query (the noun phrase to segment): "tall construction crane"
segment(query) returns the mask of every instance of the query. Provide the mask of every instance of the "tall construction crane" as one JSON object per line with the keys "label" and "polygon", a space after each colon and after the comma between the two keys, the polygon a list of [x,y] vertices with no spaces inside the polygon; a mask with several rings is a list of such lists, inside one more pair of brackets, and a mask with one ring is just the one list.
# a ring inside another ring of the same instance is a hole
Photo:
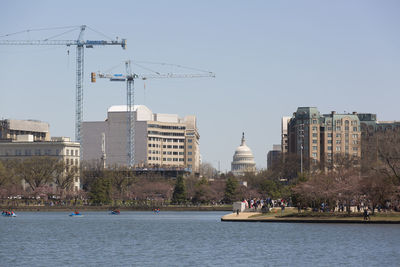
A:
{"label": "tall construction crane", "polygon": [[126,82],[126,91],[127,113],[127,157],[128,155],[127,165],[130,167],[134,167],[135,138],[134,119],[134,80],[137,79],[145,80],[149,79],[170,78],[190,78],[215,77],[215,74],[211,72],[202,73],[198,74],[181,74],[165,73],[165,74],[157,72],[153,74],[137,74],[132,72],[131,65],[131,61],[129,60],[125,62],[126,74],[117,74],[105,73],[97,72],[99,73],[91,72],[91,82],[96,82],[96,77],[101,78],[106,78],[112,81],[119,81]]}
{"label": "tall construction crane", "polygon": [[87,26],[82,24],[80,27],[80,32],[77,40],[52,40],[48,39],[40,40],[0,40],[0,45],[57,45],[76,46],[76,95],[75,118],[75,140],[80,143],[81,141],[81,125],[83,118],[83,83],[84,61],[84,47],[88,48],[92,48],[95,46],[120,45],[124,49],[126,49],[126,39],[117,40],[119,39],[109,41],[105,40],[83,40],[84,33]]}

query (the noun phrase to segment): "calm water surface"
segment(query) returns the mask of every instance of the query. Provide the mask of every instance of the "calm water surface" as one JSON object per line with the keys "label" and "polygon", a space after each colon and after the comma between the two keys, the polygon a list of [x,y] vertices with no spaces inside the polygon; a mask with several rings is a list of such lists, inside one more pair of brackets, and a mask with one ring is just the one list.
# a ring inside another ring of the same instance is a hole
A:
{"label": "calm water surface", "polygon": [[162,212],[156,215],[151,212],[124,212],[120,215],[110,215],[105,212],[85,212],[83,218],[73,218],[68,216],[68,212],[19,212],[16,218],[0,217],[0,266],[185,266],[335,266],[339,265],[352,266],[400,266],[400,225],[298,224],[221,222],[220,218],[227,212]]}

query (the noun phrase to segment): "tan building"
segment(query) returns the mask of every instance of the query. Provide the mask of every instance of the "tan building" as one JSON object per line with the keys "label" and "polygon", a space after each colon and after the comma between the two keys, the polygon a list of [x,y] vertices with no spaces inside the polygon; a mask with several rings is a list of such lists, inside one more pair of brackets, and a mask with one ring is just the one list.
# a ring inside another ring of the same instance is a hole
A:
{"label": "tan building", "polygon": [[[35,141],[35,137],[32,135],[16,135],[13,140],[5,141],[0,142],[0,160],[15,159],[23,159],[36,156],[42,156],[55,157],[63,161],[66,165],[75,166],[79,169],[80,163],[80,144],[75,142],[71,142],[69,138],[63,137],[53,137],[48,141]],[[78,191],[80,187],[80,183],[79,172],[74,180],[72,188],[74,191]],[[50,185],[55,188],[54,184]]]}
{"label": "tan building", "polygon": [[321,115],[316,107],[299,107],[288,123],[288,153],[293,153],[303,157],[305,169],[319,168],[318,163],[322,163],[324,166],[329,167],[335,154],[349,155],[357,157],[361,157],[361,132],[360,121],[357,113],[349,114],[338,114],[335,112]]}
{"label": "tan building", "polygon": [[32,135],[34,141],[50,141],[49,124],[44,122],[33,120],[0,120],[0,140],[16,140],[18,135]]}
{"label": "tan building", "polygon": [[[200,166],[199,135],[196,124],[196,117],[192,115],[181,118],[175,114],[171,114],[153,113],[150,109],[143,105],[134,105],[134,123],[135,133],[134,140],[135,144],[134,155],[134,165],[137,167],[160,168],[187,168],[198,174]],[[100,160],[102,156],[101,145],[101,136],[104,132],[105,139],[106,165],[109,166],[116,164],[121,165],[127,165],[128,160],[127,137],[127,107],[124,105],[120,106],[113,106],[108,109],[108,115],[106,121],[94,122],[83,122],[82,127],[82,138],[83,160],[88,161],[96,161]]]}

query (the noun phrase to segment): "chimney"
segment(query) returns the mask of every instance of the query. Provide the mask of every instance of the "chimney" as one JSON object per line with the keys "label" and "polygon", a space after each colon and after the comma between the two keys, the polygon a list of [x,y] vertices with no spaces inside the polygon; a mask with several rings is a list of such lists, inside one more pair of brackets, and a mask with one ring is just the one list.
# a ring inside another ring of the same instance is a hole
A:
{"label": "chimney", "polygon": [[357,112],[355,111],[352,112],[353,115],[357,115]]}
{"label": "chimney", "polygon": [[331,111],[331,114],[334,115],[336,114],[336,111]]}

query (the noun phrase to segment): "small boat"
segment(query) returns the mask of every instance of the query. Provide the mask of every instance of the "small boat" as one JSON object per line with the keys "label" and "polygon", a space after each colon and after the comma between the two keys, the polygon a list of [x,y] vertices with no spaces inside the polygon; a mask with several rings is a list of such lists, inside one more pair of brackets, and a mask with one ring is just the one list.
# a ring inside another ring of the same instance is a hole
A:
{"label": "small boat", "polygon": [[112,210],[110,214],[113,215],[120,215],[120,210]]}
{"label": "small boat", "polygon": [[74,212],[72,213],[68,216],[75,217],[83,217],[84,215],[79,212]]}
{"label": "small boat", "polygon": [[2,214],[2,216],[9,217],[16,217],[17,216],[14,211],[3,211]]}

